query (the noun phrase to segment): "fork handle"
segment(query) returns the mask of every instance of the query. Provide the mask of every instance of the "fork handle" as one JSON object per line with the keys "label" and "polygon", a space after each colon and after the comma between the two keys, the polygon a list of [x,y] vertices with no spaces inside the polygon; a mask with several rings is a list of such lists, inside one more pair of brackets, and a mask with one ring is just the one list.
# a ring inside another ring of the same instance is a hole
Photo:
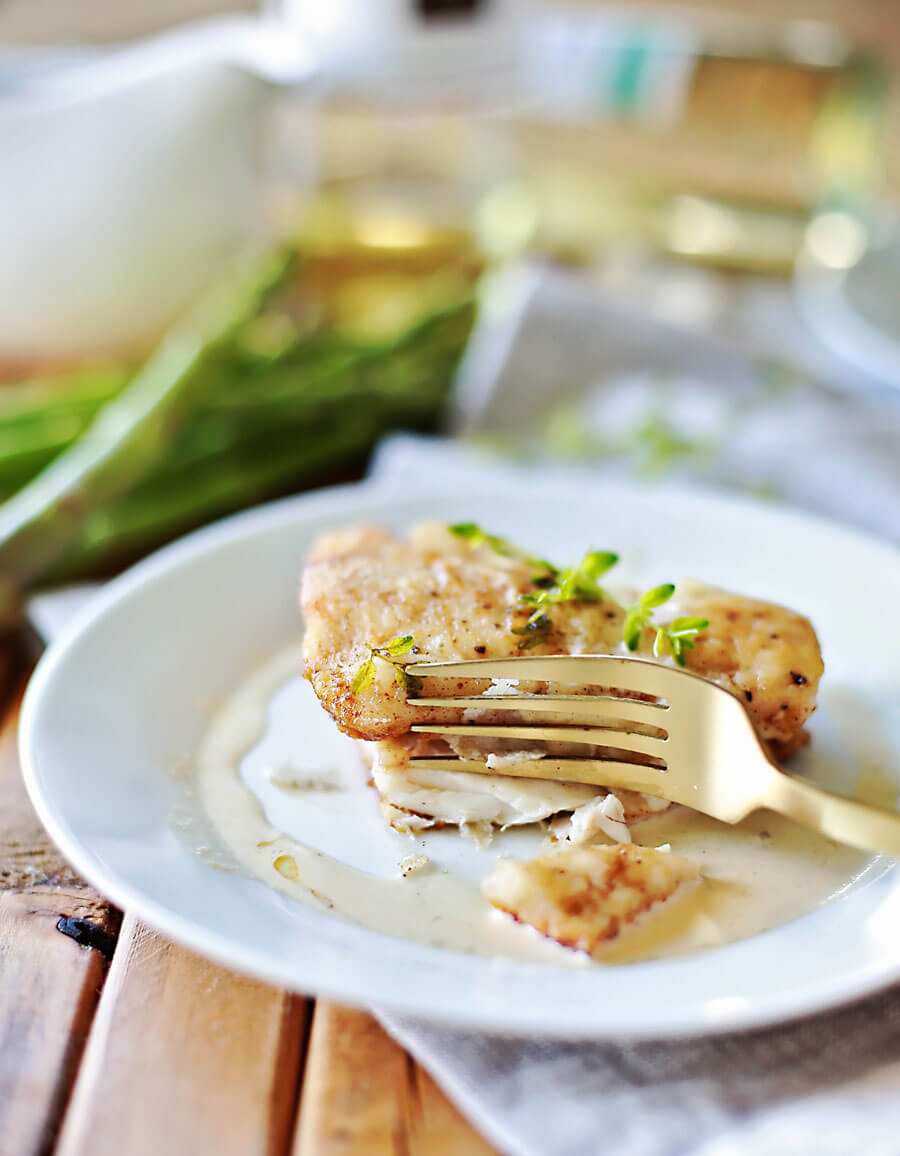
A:
{"label": "fork handle", "polygon": [[900,857],[900,814],[833,794],[806,781],[775,771],[759,804],[780,813],[837,841],[865,850]]}

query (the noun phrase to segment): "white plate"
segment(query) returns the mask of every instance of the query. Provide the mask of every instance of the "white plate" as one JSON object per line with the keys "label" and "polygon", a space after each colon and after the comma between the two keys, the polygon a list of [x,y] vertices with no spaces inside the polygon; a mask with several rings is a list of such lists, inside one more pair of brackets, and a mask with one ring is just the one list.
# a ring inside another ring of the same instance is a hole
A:
{"label": "white plate", "polygon": [[383,1005],[461,1026],[560,1037],[664,1037],[765,1024],[851,999],[900,978],[900,875],[894,870],[872,871],[838,898],[790,924],[741,942],[687,957],[611,968],[570,968],[474,956],[387,937],[304,907],[249,877],[218,871],[189,853],[170,828],[169,814],[178,792],[168,771],[175,760],[194,749],[214,702],[299,631],[296,590],[300,561],[313,536],[333,525],[370,519],[400,529],[424,518],[477,520],[552,557],[573,557],[588,544],[619,549],[628,568],[659,580],[686,574],[792,604],[808,613],[820,631],[827,665],[821,708],[813,720],[814,745],[826,743],[830,727],[849,718],[860,745],[847,751],[846,786],[859,774],[858,761],[876,754],[884,771],[900,769],[900,598],[900,554],[889,547],[815,520],[744,501],[627,485],[535,486],[524,480],[453,496],[403,495],[370,485],[323,492],[237,517],[176,543],[114,581],[43,658],[28,690],[22,717],[21,746],[28,788],[44,824],[72,864],[111,899],[180,943],[235,968],[289,988],[326,994],[348,1003]]}

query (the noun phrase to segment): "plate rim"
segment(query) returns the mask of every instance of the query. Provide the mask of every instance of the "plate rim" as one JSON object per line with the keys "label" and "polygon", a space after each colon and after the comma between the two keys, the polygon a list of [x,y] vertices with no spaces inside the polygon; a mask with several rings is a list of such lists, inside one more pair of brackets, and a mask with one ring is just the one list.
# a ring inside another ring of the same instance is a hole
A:
{"label": "plate rim", "polygon": [[[403,487],[369,479],[285,498],[229,516],[174,541],[145,558],[105,585],[71,620],[41,656],[27,686],[20,713],[18,743],[22,772],[28,796],[47,832],[68,862],[93,886],[115,904],[180,945],[230,969],[289,990],[306,992],[298,979],[253,945],[236,946],[234,938],[202,925],[150,897],[106,866],[54,811],[51,797],[45,795],[34,756],[42,699],[70,648],[94,623],[157,576],[176,568],[182,561],[252,532],[346,508],[346,503],[363,494],[389,503],[409,495]],[[882,991],[900,978],[900,938],[895,959],[823,980],[802,996],[771,997],[765,1005],[752,1000],[722,1016],[672,1016],[665,1026],[638,1023],[605,1031],[595,1024],[554,1029],[553,1024],[518,1026],[502,1013],[491,1021],[480,1015],[468,1020],[456,1011],[426,1006],[401,998],[378,1002],[378,1008],[419,1017],[450,1028],[531,1038],[579,1040],[651,1040],[696,1038],[769,1027],[848,1004]],[[856,544],[900,556],[900,550],[889,540],[861,532],[838,521],[789,507],[779,509],[743,495],[724,494],[696,486],[666,485],[665,494],[676,501],[685,498],[732,511],[736,506],[784,522],[812,526]],[[660,487],[648,483],[594,477],[593,489],[631,494],[660,492]],[[350,1006],[372,1007],[366,996],[317,983],[314,995],[336,999]],[[511,479],[496,487],[491,496],[521,495],[521,483]],[[445,488],[419,489],[414,498],[448,498]],[[565,485],[582,487],[585,481],[572,477]],[[469,487],[459,487],[452,496],[464,496]],[[380,933],[360,929],[369,937]],[[472,485],[473,497],[481,489]]]}

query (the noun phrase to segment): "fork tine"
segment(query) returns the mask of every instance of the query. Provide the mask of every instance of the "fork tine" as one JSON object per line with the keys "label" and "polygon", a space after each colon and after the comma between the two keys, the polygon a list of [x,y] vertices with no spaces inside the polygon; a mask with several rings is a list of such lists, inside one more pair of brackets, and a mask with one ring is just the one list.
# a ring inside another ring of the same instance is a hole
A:
{"label": "fork tine", "polygon": [[465,724],[454,725],[438,724],[413,725],[411,730],[416,733],[473,737],[504,738],[543,741],[560,741],[602,747],[661,758],[665,755],[664,739],[610,730],[598,727],[516,726]]}
{"label": "fork tine", "polygon": [[[619,722],[665,729],[667,707],[660,703],[644,702],[612,696],[584,695],[523,694],[519,695],[431,698],[407,698],[408,705],[451,708],[549,713],[556,713],[574,719],[590,719],[595,726],[606,726]],[[609,718],[597,717],[599,709],[609,709]]]}
{"label": "fork tine", "polygon": [[410,769],[471,772],[495,777],[502,776],[562,782],[572,782],[601,787],[629,789],[660,797],[672,798],[667,772],[661,769],[614,760],[588,759],[564,759],[546,758],[506,764],[497,769],[489,768],[483,761],[436,757],[432,758],[411,758]]}
{"label": "fork tine", "polygon": [[665,698],[666,677],[674,674],[656,661],[629,657],[586,655],[559,655],[541,656],[523,655],[506,659],[483,659],[452,662],[424,662],[411,664],[404,668],[417,677],[459,677],[537,681],[582,685],[589,684],[620,689],[626,692],[646,694]]}

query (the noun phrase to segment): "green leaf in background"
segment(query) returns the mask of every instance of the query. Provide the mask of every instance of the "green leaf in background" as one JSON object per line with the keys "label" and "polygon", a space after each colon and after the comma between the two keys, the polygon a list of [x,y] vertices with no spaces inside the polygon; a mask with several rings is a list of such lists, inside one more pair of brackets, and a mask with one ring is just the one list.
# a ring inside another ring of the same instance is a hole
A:
{"label": "green leaf in background", "polygon": [[331,326],[321,308],[294,313],[294,298],[310,294],[307,262],[289,245],[265,253],[200,305],[139,368],[98,366],[4,389],[0,395],[0,516],[0,625],[15,620],[20,594],[34,586],[89,575],[127,561],[204,522],[256,502],[360,467],[381,434],[393,428],[429,429],[438,421],[476,313],[472,289],[423,296],[429,308],[406,309],[407,325],[389,336],[353,337]]}
{"label": "green leaf in background", "polygon": [[192,401],[209,386],[205,371],[214,362],[238,326],[258,313],[271,293],[283,283],[292,268],[295,255],[285,249],[267,254],[243,276],[205,300],[190,320],[172,332],[120,393],[102,409],[85,434],[29,484],[0,508],[0,573],[8,589],[24,587],[38,579],[76,539],[85,516],[92,509],[122,493],[165,458],[173,431],[184,419]]}

